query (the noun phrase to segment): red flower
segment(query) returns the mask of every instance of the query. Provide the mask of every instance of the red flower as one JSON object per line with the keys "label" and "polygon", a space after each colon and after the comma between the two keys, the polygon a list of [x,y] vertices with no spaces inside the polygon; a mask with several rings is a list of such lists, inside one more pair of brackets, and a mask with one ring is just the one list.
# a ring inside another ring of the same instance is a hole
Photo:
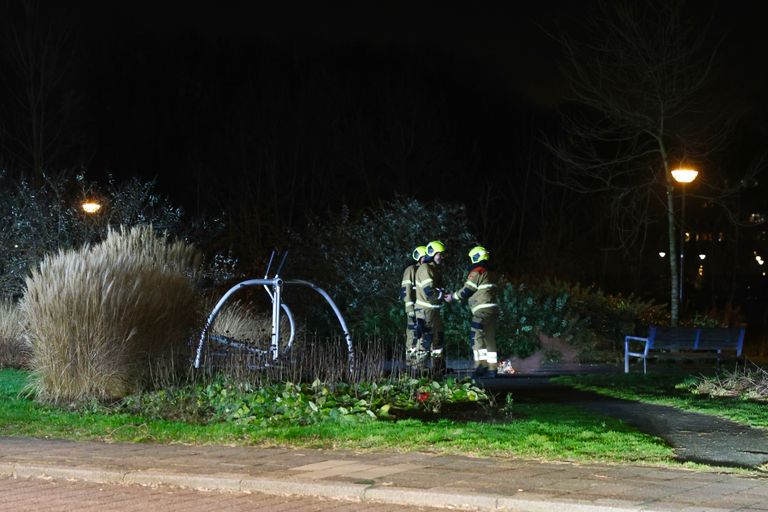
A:
{"label": "red flower", "polygon": [[417,401],[424,403],[429,397],[431,393],[423,391],[425,392],[418,392],[416,397]]}

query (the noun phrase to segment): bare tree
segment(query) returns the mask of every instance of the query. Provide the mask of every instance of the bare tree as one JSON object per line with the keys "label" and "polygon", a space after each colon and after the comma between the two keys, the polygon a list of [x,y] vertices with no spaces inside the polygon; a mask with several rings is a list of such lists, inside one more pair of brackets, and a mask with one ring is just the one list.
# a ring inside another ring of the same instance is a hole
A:
{"label": "bare tree", "polygon": [[[649,2],[625,1],[603,2],[574,35],[556,35],[566,53],[565,77],[570,88],[570,101],[564,113],[564,136],[560,141],[547,141],[562,166],[558,184],[582,194],[601,195],[606,202],[618,247],[627,251],[642,251],[650,224],[661,217],[666,219],[669,245],[670,293],[671,322],[676,326],[679,318],[679,263],[674,202],[675,183],[670,171],[680,164],[703,165],[727,140],[726,123],[707,108],[708,89],[719,44],[710,39],[704,22],[699,24],[686,14],[681,1],[654,0]],[[710,179],[711,190],[716,188]]]}
{"label": "bare tree", "polygon": [[40,185],[44,172],[48,166],[59,161],[72,139],[72,112],[79,100],[66,81],[72,70],[72,42],[69,33],[63,25],[46,16],[37,0],[24,0],[17,2],[6,2],[6,14],[3,25],[2,56],[8,69],[4,76],[4,110],[0,124],[0,140],[6,161],[14,162],[34,182]]}

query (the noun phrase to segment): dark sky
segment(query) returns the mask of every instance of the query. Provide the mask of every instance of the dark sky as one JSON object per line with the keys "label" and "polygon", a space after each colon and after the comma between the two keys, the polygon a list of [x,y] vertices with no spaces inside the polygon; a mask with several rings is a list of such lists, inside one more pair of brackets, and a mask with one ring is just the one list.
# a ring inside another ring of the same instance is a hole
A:
{"label": "dark sky", "polygon": [[557,45],[542,33],[539,24],[549,25],[554,19],[573,17],[575,9],[570,2],[543,1],[537,2],[498,2],[490,4],[452,6],[437,2],[258,2],[232,1],[213,7],[212,3],[190,2],[158,2],[92,3],[86,8],[81,5],[77,17],[88,21],[85,30],[101,38],[113,38],[116,31],[126,37],[138,38],[147,33],[169,38],[195,34],[212,42],[220,40],[246,44],[255,40],[266,40],[281,46],[322,47],[341,53],[350,46],[362,46],[381,51],[393,49],[415,55],[426,52],[436,52],[455,59],[457,79],[478,81],[491,91],[510,91],[524,100],[550,105],[563,89],[557,79],[556,61],[558,56]]}
{"label": "dark sky", "polygon": [[[415,54],[426,51],[436,51],[454,57],[464,78],[479,81],[490,89],[509,91],[523,100],[551,106],[564,91],[557,69],[560,56],[558,46],[543,32],[559,26],[569,29],[595,2],[572,2],[560,0],[514,1],[447,5],[441,2],[254,2],[240,0],[225,2],[80,2],[68,7],[78,29],[97,38],[111,39],[117,35],[139,39],[149,33],[168,38],[195,34],[210,41],[225,40],[237,43],[263,39],[282,45],[305,45],[333,48],[340,51],[353,44],[381,49],[395,48]],[[709,31],[713,39],[722,39],[722,59],[734,95],[756,97],[766,86],[766,68],[762,63],[768,50],[768,41],[758,2],[705,1],[689,2],[691,21]]]}
{"label": "dark sky", "polygon": [[[425,106],[432,90],[442,103],[441,126],[455,123],[443,137],[461,140],[463,154],[445,157],[466,167],[467,152],[480,151],[486,160],[494,150],[479,145],[497,136],[496,146],[517,144],[521,137],[514,130],[536,131],[556,117],[556,110],[567,88],[558,71],[561,55],[558,46],[544,30],[573,29],[595,3],[548,0],[464,3],[448,5],[442,2],[203,2],[151,1],[111,2],[88,0],[73,3],[42,2],[42,10],[72,33],[78,60],[76,79],[86,98],[80,125],[92,145],[86,165],[95,173],[108,169],[121,174],[158,175],[168,190],[178,187],[190,164],[205,158],[189,150],[214,152],[217,142],[206,140],[215,135],[232,138],[219,118],[237,115],[225,100],[249,82],[274,83],[296,96],[304,94],[308,101],[320,104],[323,95],[344,94],[352,105],[378,102],[376,87],[386,88],[396,106],[410,100]],[[756,3],[707,0],[688,3],[692,23],[711,34],[713,42],[722,40],[715,110],[738,112],[745,120],[745,137],[759,141],[768,134],[765,128],[768,41]],[[390,93],[394,85],[381,82],[401,80],[405,92]],[[261,105],[245,107],[259,115],[265,105],[278,101],[263,100]],[[489,173],[508,164],[483,161]],[[314,118],[330,117],[319,106]],[[521,152],[530,145],[524,140],[515,151]],[[531,117],[537,119],[534,127],[527,126]],[[318,75],[318,86],[308,83]],[[253,78],[262,68],[265,76]],[[374,109],[360,107],[367,115]]]}

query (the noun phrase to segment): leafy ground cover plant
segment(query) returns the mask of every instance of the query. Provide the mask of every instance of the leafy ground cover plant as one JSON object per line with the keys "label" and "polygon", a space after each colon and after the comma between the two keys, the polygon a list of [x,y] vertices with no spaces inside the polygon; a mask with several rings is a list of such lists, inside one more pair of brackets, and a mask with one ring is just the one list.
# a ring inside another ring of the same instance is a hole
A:
{"label": "leafy ground cover plant", "polygon": [[274,384],[258,387],[248,383],[224,377],[218,377],[207,383],[182,386],[128,396],[112,408],[116,411],[142,415],[157,419],[180,419],[202,423],[234,421],[239,423],[261,425],[306,425],[332,419],[352,419],[363,417],[378,419],[393,419],[399,412],[419,410],[438,414],[446,405],[467,404],[489,404],[490,398],[486,392],[471,382],[448,379],[442,382],[405,378],[379,383],[372,382],[355,384],[339,383],[332,385],[316,380],[311,383],[292,383]]}

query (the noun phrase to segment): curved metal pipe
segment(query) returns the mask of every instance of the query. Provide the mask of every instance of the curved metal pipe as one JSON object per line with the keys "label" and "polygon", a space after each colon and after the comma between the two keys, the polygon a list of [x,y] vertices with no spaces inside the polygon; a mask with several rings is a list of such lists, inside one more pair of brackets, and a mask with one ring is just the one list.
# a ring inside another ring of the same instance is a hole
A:
{"label": "curved metal pipe", "polygon": [[292,313],[289,307],[284,303],[282,303],[281,306],[286,313],[289,322],[290,330],[289,339],[284,349],[286,351],[291,348],[293,342],[295,337],[295,321]]}
{"label": "curved metal pipe", "polygon": [[350,362],[352,362],[354,358],[354,353],[351,335],[344,319],[339,309],[333,300],[323,289],[308,281],[296,279],[292,279],[290,280],[284,280],[285,284],[296,284],[308,287],[314,290],[322,296],[328,303],[334,311],[342,329],[348,346],[349,358]]}
{"label": "curved metal pipe", "polygon": [[[332,308],[341,326],[347,343],[350,364],[354,359],[352,339],[345,321],[339,309],[333,300],[324,290],[313,283],[303,280],[283,280],[276,278],[274,279],[252,279],[241,282],[229,289],[219,300],[209,316],[200,335],[194,363],[194,368],[199,369],[202,350],[207,334],[224,305],[231,296],[241,289],[250,286],[264,286],[271,285],[276,287],[274,294],[267,290],[273,301],[273,351],[275,340],[275,329],[277,329],[277,335],[279,339],[279,326],[275,327],[274,322],[275,318],[279,318],[279,308],[274,307],[276,302],[280,303],[279,287],[283,284],[295,284],[305,286],[314,290],[322,296]],[[286,348],[290,347],[293,341],[295,332],[294,316],[286,304],[280,304],[288,316],[291,330],[290,338]]]}
{"label": "curved metal pipe", "polygon": [[223,306],[232,295],[241,289],[250,286],[272,285],[274,281],[273,279],[252,279],[239,283],[228,290],[217,303],[208,318],[200,336],[196,353],[194,364],[195,369],[199,368],[203,345],[207,334]]}

